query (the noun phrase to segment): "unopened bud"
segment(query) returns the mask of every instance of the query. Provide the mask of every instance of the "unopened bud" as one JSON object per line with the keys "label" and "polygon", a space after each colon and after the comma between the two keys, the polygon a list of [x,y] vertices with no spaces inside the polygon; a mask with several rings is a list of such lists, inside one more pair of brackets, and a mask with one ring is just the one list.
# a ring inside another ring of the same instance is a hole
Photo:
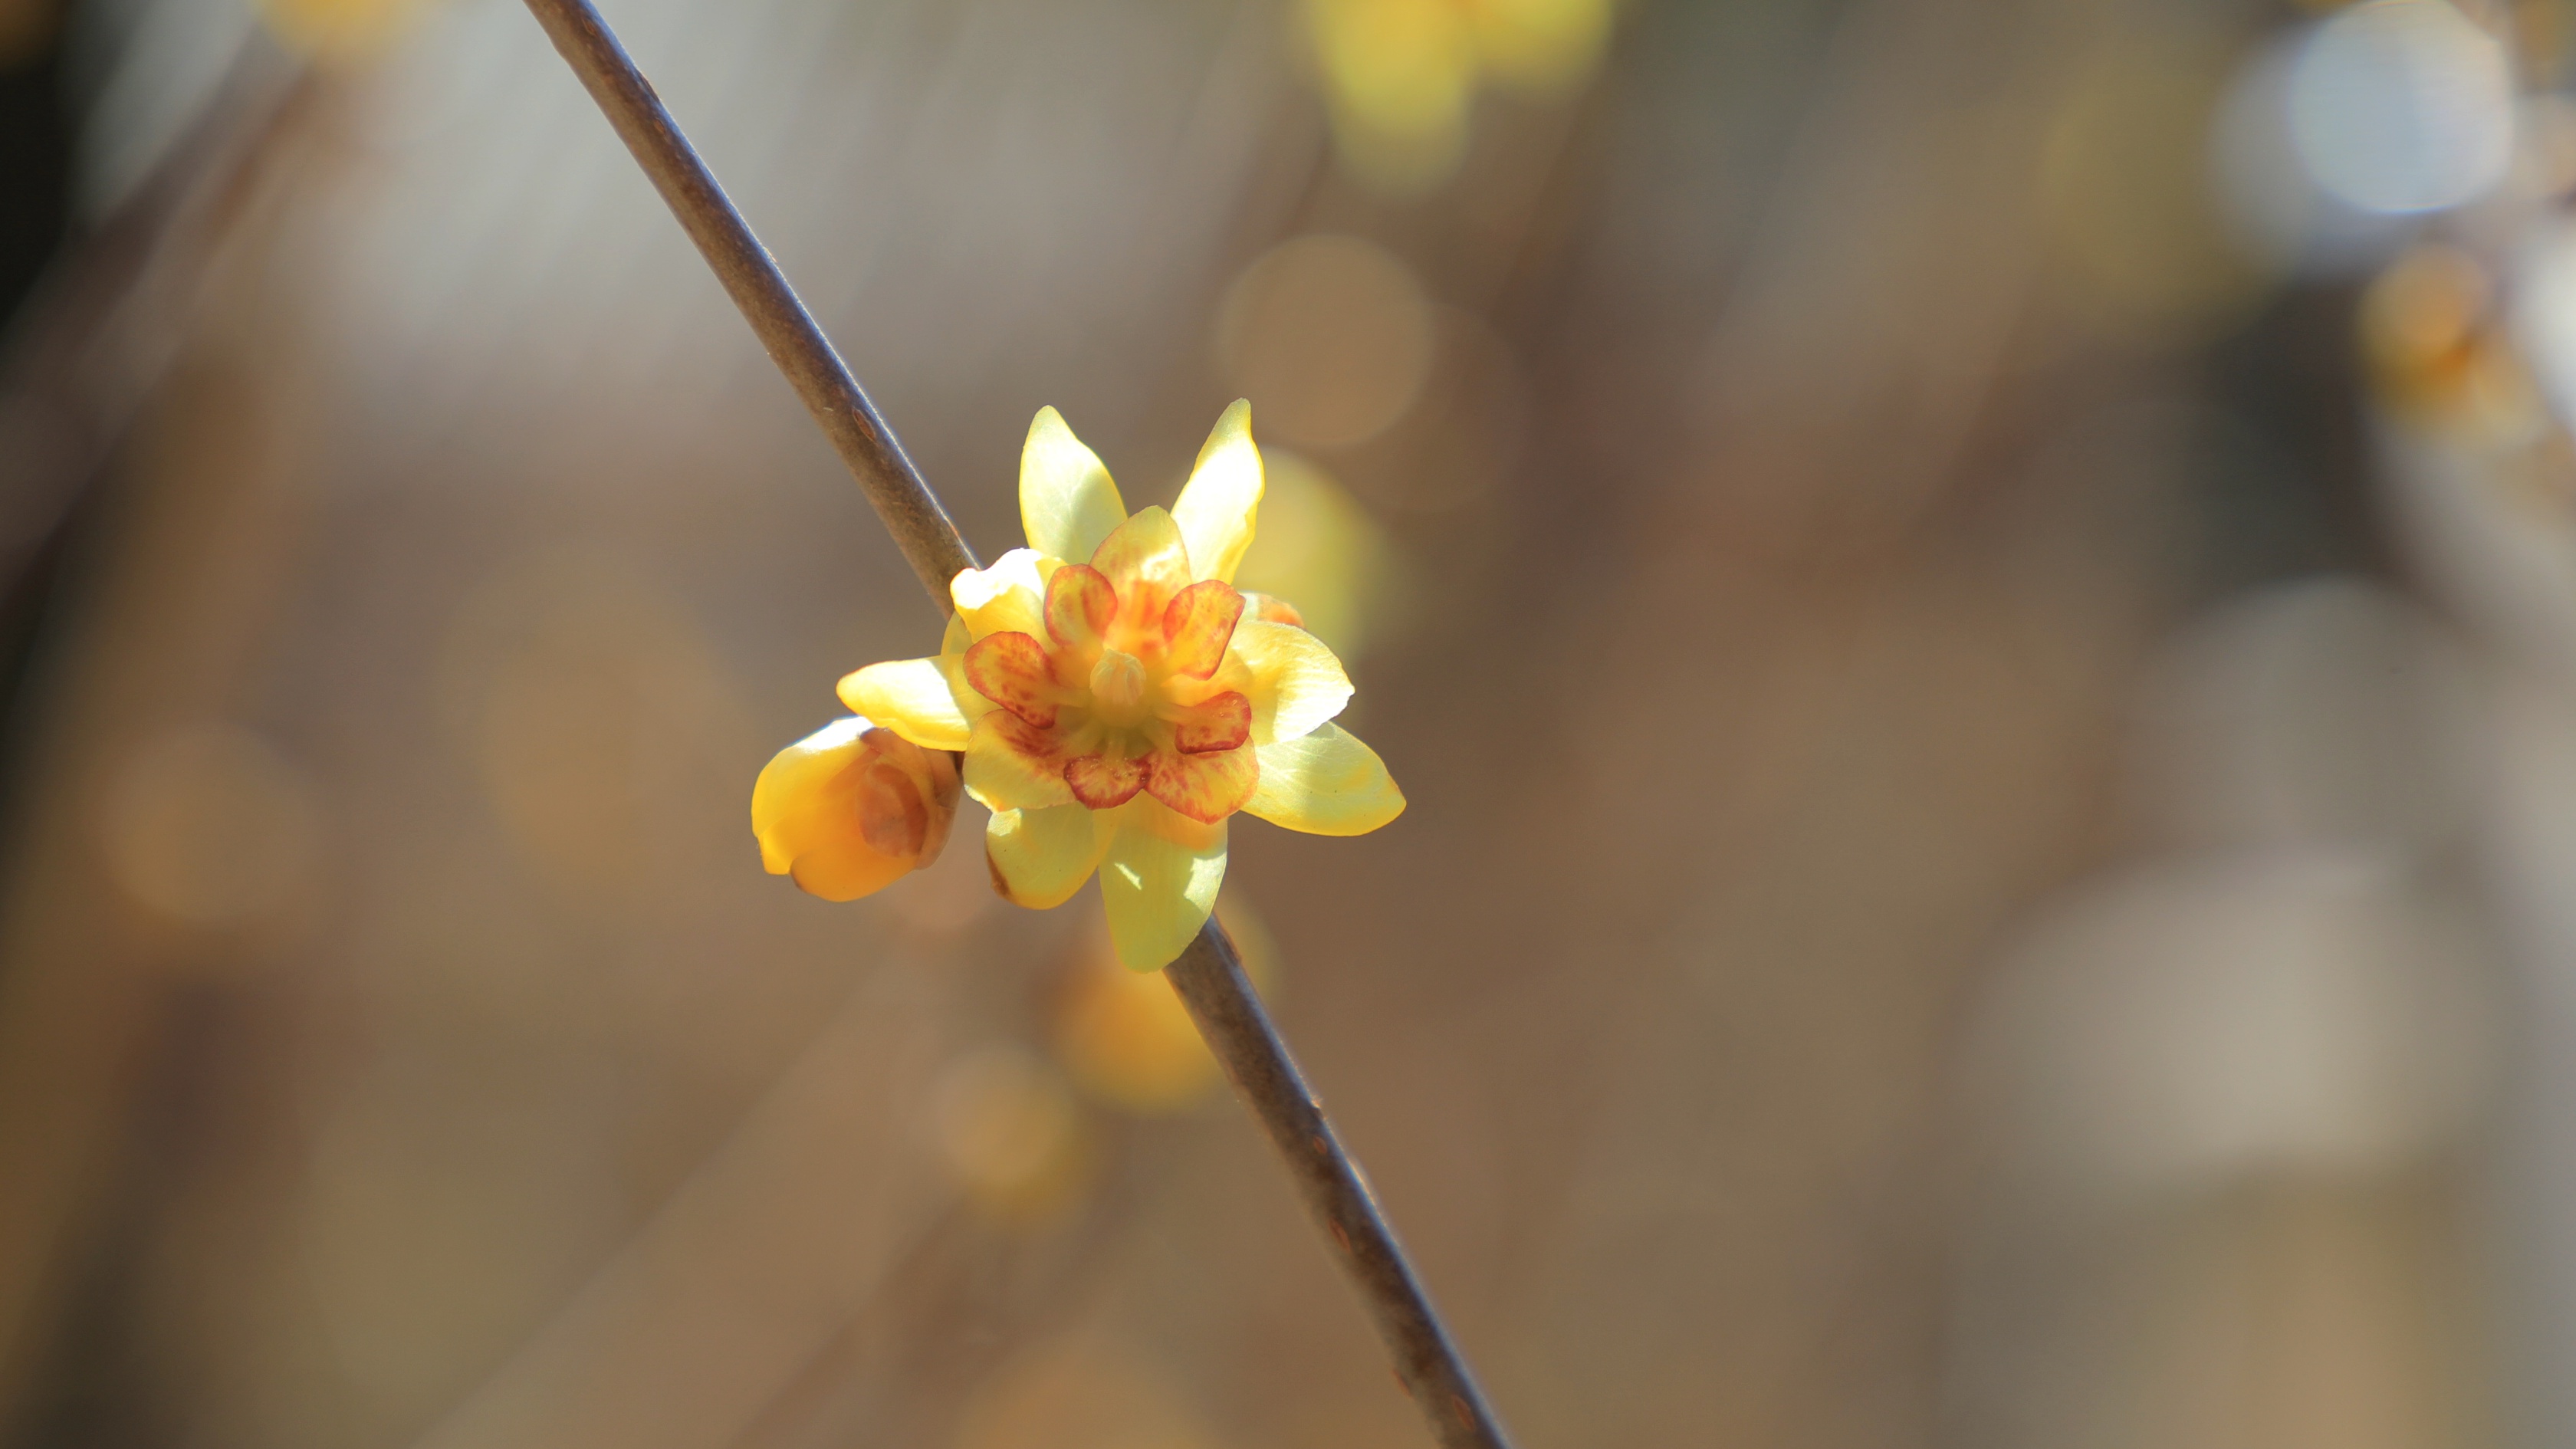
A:
{"label": "unopened bud", "polygon": [[959,800],[961,782],[949,754],[919,747],[859,716],[837,721],[776,754],[754,785],[752,824],[768,872],[791,875],[800,888],[830,901],[848,901],[871,894],[910,871],[934,863],[946,842]]}

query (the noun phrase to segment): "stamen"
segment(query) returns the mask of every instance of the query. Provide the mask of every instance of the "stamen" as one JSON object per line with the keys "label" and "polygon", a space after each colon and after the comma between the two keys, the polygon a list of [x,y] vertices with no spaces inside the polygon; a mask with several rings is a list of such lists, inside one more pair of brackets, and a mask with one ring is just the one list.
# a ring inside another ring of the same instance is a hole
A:
{"label": "stamen", "polygon": [[1147,697],[1149,680],[1144,664],[1133,655],[1115,649],[1105,650],[1092,671],[1090,684],[1095,712],[1102,722],[1120,728],[1129,728],[1141,723],[1150,713]]}

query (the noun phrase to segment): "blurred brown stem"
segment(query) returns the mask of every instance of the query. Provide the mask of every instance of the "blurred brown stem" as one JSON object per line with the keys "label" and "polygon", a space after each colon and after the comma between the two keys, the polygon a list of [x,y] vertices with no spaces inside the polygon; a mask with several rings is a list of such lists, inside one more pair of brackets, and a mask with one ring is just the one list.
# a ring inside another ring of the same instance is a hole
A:
{"label": "blurred brown stem", "polygon": [[[735,301],[775,363],[797,389],[943,613],[950,607],[947,583],[976,557],[813,319],[589,0],[526,0],[530,8],[596,100]],[[1504,1449],[1508,1440],[1364,1180],[1245,976],[1234,943],[1213,918],[1167,973],[1204,1037],[1272,1140],[1390,1348],[1399,1380],[1427,1417],[1438,1442],[1454,1449]]]}

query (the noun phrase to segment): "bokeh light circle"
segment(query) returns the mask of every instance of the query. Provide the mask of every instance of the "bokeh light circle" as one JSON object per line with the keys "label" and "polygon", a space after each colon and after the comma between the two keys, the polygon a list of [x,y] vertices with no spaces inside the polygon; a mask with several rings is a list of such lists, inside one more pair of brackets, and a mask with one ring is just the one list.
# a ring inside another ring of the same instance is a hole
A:
{"label": "bokeh light circle", "polygon": [[2487,191],[2505,175],[2513,142],[2511,86],[2502,48],[2492,38],[2441,0],[2373,0],[2338,14],[2314,31],[2292,65],[2287,98],[2292,137],[2301,162],[2319,187],[2335,199],[2364,212],[2403,215],[2457,206]]}

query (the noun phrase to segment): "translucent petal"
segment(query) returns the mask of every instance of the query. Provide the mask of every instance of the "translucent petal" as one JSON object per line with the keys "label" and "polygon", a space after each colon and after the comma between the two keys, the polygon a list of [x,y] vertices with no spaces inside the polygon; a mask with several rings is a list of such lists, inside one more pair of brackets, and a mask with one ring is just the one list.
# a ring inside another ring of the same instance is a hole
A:
{"label": "translucent petal", "polygon": [[1163,626],[1167,668],[1176,673],[1201,680],[1211,677],[1222,663],[1235,627],[1245,610],[1245,600],[1230,585],[1218,580],[1201,580],[1178,592],[1166,607]]}
{"label": "translucent petal", "polygon": [[1075,804],[1039,809],[995,812],[988,824],[986,842],[988,865],[997,890],[1013,903],[1035,909],[1052,908],[1069,898],[1094,873],[1114,831],[1116,817]]}
{"label": "translucent petal", "polygon": [[1069,564],[1058,569],[1049,582],[1045,598],[1046,629],[1056,644],[1070,648],[1086,659],[1096,659],[1101,640],[1115,614],[1118,602],[1116,593],[1104,575],[1087,565]]}
{"label": "translucent petal", "polygon": [[1047,580],[1061,560],[1024,547],[1007,552],[989,568],[961,570],[951,583],[951,598],[976,641],[996,632],[1017,632],[1044,636],[1043,601]]}
{"label": "translucent petal", "polygon": [[1238,400],[1226,410],[1210,434],[1172,511],[1183,537],[1195,578],[1231,581],[1244,552],[1252,540],[1264,484],[1261,457],[1251,438],[1248,400]]}
{"label": "translucent petal", "polygon": [[992,810],[1040,809],[1073,803],[1050,732],[1036,729],[1008,711],[996,710],[976,720],[966,751],[963,783],[966,792]]}
{"label": "translucent petal", "polygon": [[874,664],[848,675],[839,682],[837,693],[843,704],[856,713],[881,724],[918,746],[939,750],[964,749],[970,726],[970,715],[958,697],[956,685],[942,659],[917,659]]}
{"label": "translucent petal", "polygon": [[1183,816],[1211,825],[1222,821],[1252,799],[1260,772],[1256,752],[1248,746],[1228,750],[1195,754],[1166,751],[1151,755],[1146,787],[1152,797]]}
{"label": "translucent petal", "polygon": [[1371,832],[1402,814],[1406,802],[1377,754],[1355,736],[1329,722],[1296,739],[1259,746],[1260,777],[1245,812],[1286,828],[1313,834],[1345,836]]}
{"label": "translucent petal", "polygon": [[1302,736],[1339,713],[1354,692],[1346,674],[1329,647],[1302,629],[1248,618],[1235,627],[1228,666],[1218,672],[1217,683],[1227,684],[1237,662],[1243,667],[1239,687],[1253,706],[1252,739],[1262,745]]}
{"label": "translucent petal", "polygon": [[1252,711],[1248,699],[1241,693],[1226,691],[1186,708],[1167,708],[1166,718],[1174,727],[1174,748],[1184,754],[1202,754],[1234,750],[1249,742]]}
{"label": "translucent petal", "polygon": [[1225,872],[1226,833],[1224,824],[1204,825],[1185,819],[1145,796],[1117,811],[1115,833],[1100,868],[1102,891],[1114,947],[1122,963],[1133,970],[1158,970],[1175,960],[1211,914]]}
{"label": "translucent petal", "polygon": [[966,681],[974,691],[1040,729],[1055,725],[1057,708],[1067,694],[1053,679],[1049,657],[1041,644],[1029,635],[1014,631],[988,634],[965,652],[963,668]]}
{"label": "translucent petal", "polygon": [[1096,455],[1076,437],[1051,405],[1038,411],[1025,441],[1020,476],[1020,507],[1028,543],[1040,553],[1068,560],[1086,560],[1128,515],[1112,479]]}
{"label": "translucent petal", "polygon": [[1125,804],[1147,785],[1149,774],[1146,759],[1104,754],[1072,757],[1066,761],[1063,770],[1064,782],[1079,803],[1095,811],[1106,811]]}
{"label": "translucent petal", "polygon": [[1170,599],[1192,582],[1188,557],[1180,532],[1169,513],[1158,507],[1148,507],[1131,516],[1105,540],[1089,561],[1113,586],[1119,595],[1118,627],[1139,637],[1159,634]]}

